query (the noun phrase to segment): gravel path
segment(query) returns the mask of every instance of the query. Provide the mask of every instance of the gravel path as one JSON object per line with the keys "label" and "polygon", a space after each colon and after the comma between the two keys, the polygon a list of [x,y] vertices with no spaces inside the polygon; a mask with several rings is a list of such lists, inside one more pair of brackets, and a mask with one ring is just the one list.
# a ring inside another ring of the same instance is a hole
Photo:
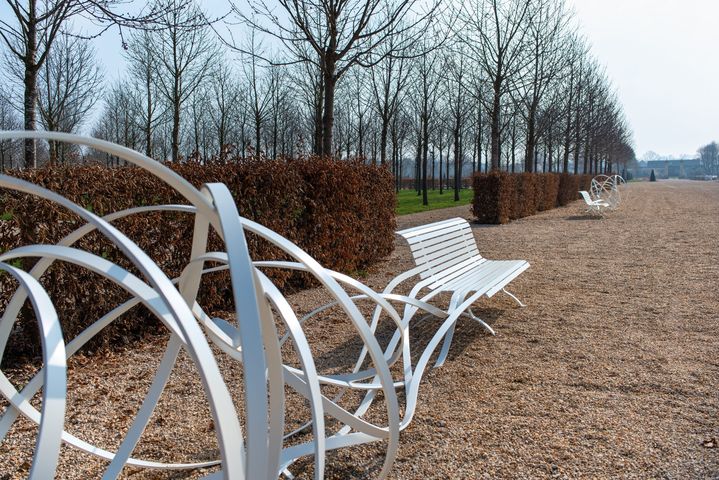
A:
{"label": "gravel path", "polygon": [[[529,306],[523,310],[502,294],[480,302],[475,312],[497,330],[493,338],[471,321],[460,321],[447,364],[425,376],[414,421],[402,435],[399,457],[391,473],[394,479],[563,478],[719,478],[719,184],[684,181],[627,184],[623,207],[600,221],[583,215],[580,202],[501,226],[473,226],[481,252],[490,259],[528,259],[532,267],[511,284],[511,290]],[[70,388],[75,393],[68,420],[72,430],[112,447],[119,439],[102,437],[102,428],[126,426],[133,409],[118,409],[116,402],[140,398],[135,394],[151,381],[142,372],[155,365],[160,348],[157,341],[132,352],[74,360]],[[155,459],[169,449],[177,449],[173,458],[213,458],[212,426],[202,414],[207,407],[194,399],[200,391],[186,362],[180,363],[168,389],[176,394],[161,404],[139,452]],[[331,455],[327,478],[364,478],[381,460],[381,444]],[[0,447],[0,479],[20,478],[26,470],[33,431],[20,423]],[[399,242],[394,253],[361,280],[378,290],[411,264],[408,248]],[[348,346],[340,328],[331,323],[307,327],[320,340],[319,356],[330,362]],[[64,478],[86,478],[97,475],[99,464],[64,448],[61,468]],[[470,218],[468,206],[398,217],[398,229],[455,216]],[[318,298],[315,290],[290,297],[297,310],[305,310]],[[128,478],[157,478],[158,474],[127,470]],[[311,468],[300,465],[298,478],[311,478]],[[240,381],[227,363],[221,364],[231,381]],[[416,337],[431,337],[431,329],[418,327]],[[194,478],[181,473],[168,478]],[[176,421],[184,425],[169,428]]]}

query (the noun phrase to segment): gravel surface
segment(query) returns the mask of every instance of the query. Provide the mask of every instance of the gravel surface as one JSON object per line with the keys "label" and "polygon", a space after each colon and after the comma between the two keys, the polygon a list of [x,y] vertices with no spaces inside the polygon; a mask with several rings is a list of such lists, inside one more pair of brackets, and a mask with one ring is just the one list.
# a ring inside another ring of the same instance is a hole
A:
{"label": "gravel surface", "polygon": [[[399,456],[390,476],[395,479],[554,478],[719,478],[719,183],[662,181],[627,184],[621,209],[600,220],[584,215],[581,202],[501,226],[473,226],[480,250],[489,259],[528,259],[532,267],[511,284],[511,290],[529,306],[521,309],[503,294],[478,302],[475,312],[498,332],[494,338],[470,320],[460,320],[447,364],[425,375],[414,420],[402,434]],[[135,350],[71,360],[67,430],[104,447],[115,448],[148,386],[164,345],[164,338],[153,337]],[[214,458],[217,453],[212,423],[191,363],[182,357],[176,368],[167,390],[136,453],[143,458],[196,461]],[[357,348],[338,315],[329,314],[326,319],[306,325],[320,363],[327,372],[345,366]],[[24,478],[29,470],[35,428],[19,421],[0,447],[0,479]],[[331,453],[326,478],[371,478],[382,461],[382,443]],[[377,290],[412,264],[409,249],[398,241],[394,254],[370,270],[362,280]],[[64,446],[58,474],[63,478],[92,478],[100,475],[104,464]],[[470,218],[467,206],[398,217],[398,229],[456,216]],[[306,312],[323,299],[322,291],[310,290],[289,297],[293,307]],[[127,468],[123,473],[128,478],[195,478],[204,472],[162,474]],[[413,342],[428,341],[437,322],[427,321],[413,329]],[[290,393],[288,406],[296,415],[287,422],[298,426],[305,410],[300,399]],[[241,385],[241,376],[230,361],[221,358],[221,367],[231,385]],[[312,478],[311,462],[301,462],[294,470],[299,478]],[[18,380],[29,373],[15,370],[11,376]]]}

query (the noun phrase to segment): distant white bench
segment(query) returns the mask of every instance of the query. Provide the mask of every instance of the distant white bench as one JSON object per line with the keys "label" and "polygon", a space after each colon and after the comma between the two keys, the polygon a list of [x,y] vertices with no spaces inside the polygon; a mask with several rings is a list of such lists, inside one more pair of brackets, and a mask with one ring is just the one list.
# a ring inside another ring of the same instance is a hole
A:
{"label": "distant white bench", "polygon": [[610,204],[606,201],[600,198],[595,200],[591,196],[588,191],[579,191],[584,201],[587,206],[587,212],[602,215],[605,209],[610,208]]}
{"label": "distant white bench", "polygon": [[[518,298],[504,288],[530,266],[526,260],[489,260],[481,256],[469,223],[460,217],[451,219],[396,232],[408,241],[416,264],[415,268],[398,276],[385,288],[385,293],[390,293],[401,283],[419,274],[420,281],[413,287],[409,296],[426,302],[443,292],[452,292],[452,296],[446,311],[454,321],[460,316],[467,316],[478,322],[493,335],[495,331],[482,320],[474,315],[471,310],[471,305],[481,297],[491,297],[501,290],[511,297],[521,306],[525,306]],[[448,330],[436,366],[442,365],[446,358],[454,332],[454,323]],[[416,310],[409,306],[405,310],[404,318],[411,318]],[[428,291],[420,299],[418,295],[424,291]]]}

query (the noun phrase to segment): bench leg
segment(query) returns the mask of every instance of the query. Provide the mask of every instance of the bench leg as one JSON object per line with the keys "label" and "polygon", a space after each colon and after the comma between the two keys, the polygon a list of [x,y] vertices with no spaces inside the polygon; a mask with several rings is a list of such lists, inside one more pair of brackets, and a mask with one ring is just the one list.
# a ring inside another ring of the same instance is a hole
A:
{"label": "bench leg", "polygon": [[[442,366],[446,360],[452,341],[456,325],[456,322],[448,331],[444,339],[442,348],[436,361],[434,367],[435,368]],[[477,322],[492,335],[496,335],[495,331],[488,324],[478,317],[468,308],[466,313],[462,313]]]}
{"label": "bench leg", "polygon": [[513,299],[518,303],[520,307],[526,307],[526,305],[521,302],[516,296],[505,289],[503,287],[502,291]]}
{"label": "bench leg", "polygon": [[491,335],[495,336],[496,334],[494,330],[485,322],[480,318],[475,315],[470,308],[467,309],[469,317],[472,319],[477,322],[488,331]]}
{"label": "bench leg", "polygon": [[447,357],[452,341],[456,325],[456,321],[449,329],[446,334],[444,338],[443,344],[437,360],[435,363],[434,368],[437,368],[443,365]]}

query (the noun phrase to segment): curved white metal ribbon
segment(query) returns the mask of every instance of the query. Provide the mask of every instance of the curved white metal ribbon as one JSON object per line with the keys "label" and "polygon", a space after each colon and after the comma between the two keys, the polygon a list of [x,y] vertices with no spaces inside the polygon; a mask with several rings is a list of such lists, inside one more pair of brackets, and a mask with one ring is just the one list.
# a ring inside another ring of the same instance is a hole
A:
{"label": "curved white metal ribbon", "polygon": [[[54,132],[0,132],[0,140],[12,138],[35,138],[75,143],[114,155],[151,173],[179,193],[189,204],[139,207],[109,214],[101,218],[56,193],[7,175],[0,175],[0,188],[20,191],[56,203],[87,222],[54,245],[33,245],[18,247],[0,256],[0,262],[26,257],[39,259],[28,273],[4,263],[0,266],[18,279],[22,286],[12,297],[0,320],[0,360],[23,303],[29,297],[38,311],[46,366],[19,392],[0,375],[0,391],[11,403],[0,420],[0,439],[5,437],[19,414],[40,425],[31,478],[50,478],[55,472],[60,441],[111,461],[102,478],[117,478],[125,466],[168,469],[208,467],[219,462],[169,463],[138,459],[131,456],[163,392],[180,350],[185,348],[197,367],[214,421],[222,469],[217,475],[234,479],[276,478],[295,460],[306,455],[314,455],[314,477],[319,480],[324,476],[326,451],[374,441],[386,441],[387,447],[379,478],[386,478],[397,454],[400,430],[407,426],[415,406],[408,408],[401,420],[396,388],[404,387],[409,395],[416,391],[421,374],[404,365],[404,380],[394,381],[389,368],[401,357],[406,361],[409,350],[408,321],[403,321],[389,301],[399,302],[417,310],[442,315],[426,303],[391,293],[379,294],[347,276],[326,270],[298,246],[260,224],[239,216],[233,199],[225,184],[209,184],[199,189],[161,164],[130,149],[96,139]],[[103,450],[63,430],[63,415],[54,415],[65,407],[65,360],[110,323],[141,302],[171,331],[171,338],[150,387],[117,452]],[[259,268],[281,268],[304,271],[312,275],[331,296],[333,305],[338,305],[362,341],[362,351],[351,373],[319,375],[302,322],[272,282]],[[57,260],[98,273],[128,292],[130,298],[95,321],[65,346],[53,307],[37,280]],[[110,223],[118,219],[153,211],[174,211],[195,215],[191,258],[179,279],[169,280],[147,254]],[[228,268],[235,307],[235,324],[208,316],[196,301],[203,274]],[[284,385],[290,386],[308,400],[311,416],[312,440],[284,447],[284,443],[291,435],[284,435]],[[243,371],[246,429],[243,433],[233,401],[205,336],[240,364]],[[120,249],[146,281],[109,261],[72,246],[95,229]],[[294,262],[250,258],[244,232],[256,234],[292,258]],[[386,313],[397,329],[389,346],[383,351],[375,336],[380,311]],[[376,425],[362,417],[381,390],[386,412],[386,425]],[[344,388],[368,392],[358,408],[351,412],[337,403]],[[290,338],[299,358],[299,368],[282,364],[281,345]],[[378,313],[368,322],[354,303],[362,298],[374,302]],[[226,252],[206,252],[211,228],[225,241]],[[27,402],[41,387],[46,399],[40,412]],[[325,414],[334,418],[342,425],[330,436],[326,432]],[[332,400],[322,393],[322,385],[340,386],[341,392]],[[288,334],[279,338],[274,321],[279,320]],[[340,284],[360,293],[351,297]],[[205,268],[205,262],[221,263],[220,267]],[[372,366],[361,369],[368,359]]]}

